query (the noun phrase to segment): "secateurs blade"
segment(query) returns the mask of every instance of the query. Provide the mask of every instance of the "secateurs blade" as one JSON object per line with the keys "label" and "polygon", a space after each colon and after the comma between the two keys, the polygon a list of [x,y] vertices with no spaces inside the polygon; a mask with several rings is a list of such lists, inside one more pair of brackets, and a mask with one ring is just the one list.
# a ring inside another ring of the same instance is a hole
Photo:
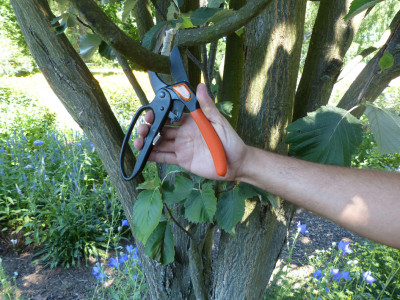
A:
{"label": "secateurs blade", "polygon": [[[133,118],[124,139],[120,155],[120,166],[122,177],[126,180],[131,180],[141,173],[147,161],[154,146],[160,137],[161,131],[167,120],[170,119],[171,123],[179,121],[186,107],[195,121],[207,145],[213,159],[216,172],[219,176],[225,176],[227,169],[227,165],[225,153],[223,146],[214,128],[204,114],[200,107],[194,91],[189,82],[189,80],[182,61],[180,51],[176,45],[171,52],[170,59],[170,68],[171,74],[175,82],[171,85],[167,84],[160,79],[156,73],[149,71],[149,76],[152,87],[155,93],[155,97],[150,104],[140,107]],[[129,147],[129,141],[133,130],[142,113],[149,109],[153,111],[154,115],[154,121],[150,128],[148,135],[144,138],[144,146],[139,152],[132,174],[128,176],[125,171],[124,166],[124,158],[127,147]]]}

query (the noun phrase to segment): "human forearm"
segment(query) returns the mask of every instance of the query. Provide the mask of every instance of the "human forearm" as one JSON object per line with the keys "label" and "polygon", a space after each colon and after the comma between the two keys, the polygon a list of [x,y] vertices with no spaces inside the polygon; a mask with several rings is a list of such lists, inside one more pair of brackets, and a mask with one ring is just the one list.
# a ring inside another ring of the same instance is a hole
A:
{"label": "human forearm", "polygon": [[279,155],[254,148],[248,147],[237,179],[252,184],[279,196],[295,204],[322,216],[330,219],[338,224],[366,237],[400,249],[400,174],[379,171],[361,170],[317,164]]}

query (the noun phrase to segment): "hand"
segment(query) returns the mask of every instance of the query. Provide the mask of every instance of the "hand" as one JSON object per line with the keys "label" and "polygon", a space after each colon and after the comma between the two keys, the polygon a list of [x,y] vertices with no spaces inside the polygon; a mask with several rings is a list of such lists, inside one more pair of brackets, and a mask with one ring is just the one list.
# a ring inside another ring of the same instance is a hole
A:
{"label": "hand", "polygon": [[[226,154],[228,167],[226,177],[217,176],[211,155],[207,146],[196,124],[189,114],[184,114],[179,122],[172,124],[179,127],[164,126],[161,134],[162,137],[151,153],[149,160],[164,163],[178,165],[195,174],[209,179],[222,180],[236,180],[239,176],[241,165],[244,159],[247,147],[234,130],[229,123],[220,113],[212,100],[208,95],[204,84],[199,84],[197,88],[196,96],[205,115],[210,121],[217,133],[223,145]],[[149,133],[150,124],[141,124],[138,129],[140,137],[134,140],[134,145],[139,151],[143,146],[144,137]],[[145,116],[146,123],[152,124],[154,117],[153,111],[149,111]]]}

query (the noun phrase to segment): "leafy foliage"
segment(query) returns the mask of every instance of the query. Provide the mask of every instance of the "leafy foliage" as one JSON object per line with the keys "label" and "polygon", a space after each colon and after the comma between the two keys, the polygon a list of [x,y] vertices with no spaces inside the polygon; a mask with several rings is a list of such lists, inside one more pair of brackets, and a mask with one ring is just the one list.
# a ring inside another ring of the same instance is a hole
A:
{"label": "leafy foliage", "polygon": [[370,123],[371,129],[377,142],[378,150],[383,154],[396,153],[400,153],[400,117],[396,115],[385,109],[379,107],[373,104],[368,104],[365,111],[365,114],[368,118]]}
{"label": "leafy foliage", "polygon": [[345,20],[347,20],[351,18],[365,10],[374,6],[378,3],[384,0],[353,0],[350,6],[350,8],[349,13],[345,16]]}
{"label": "leafy foliage", "polygon": [[145,250],[145,254],[149,257],[153,259],[158,261],[163,264],[167,264],[173,262],[175,253],[174,246],[173,236],[171,226],[169,222],[160,222],[156,228],[152,233],[149,238],[146,244]]}
{"label": "leafy foliage", "polygon": [[385,52],[381,58],[379,62],[379,66],[381,67],[381,71],[382,71],[389,68],[393,66],[394,62],[394,58],[392,54],[388,52]]}
{"label": "leafy foliage", "polygon": [[351,160],[351,156],[355,151],[361,142],[362,134],[362,127],[360,121],[358,120],[348,112],[342,109],[331,106],[324,106],[314,112],[310,113],[305,117],[294,122],[287,127],[288,134],[285,141],[290,145],[290,154],[306,160],[328,164],[350,166]]}

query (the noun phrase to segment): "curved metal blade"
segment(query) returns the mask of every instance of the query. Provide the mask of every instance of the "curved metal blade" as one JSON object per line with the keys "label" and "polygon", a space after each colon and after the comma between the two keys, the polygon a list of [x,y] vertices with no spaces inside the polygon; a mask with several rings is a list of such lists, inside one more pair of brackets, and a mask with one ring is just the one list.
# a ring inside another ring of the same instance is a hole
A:
{"label": "curved metal blade", "polygon": [[173,78],[176,83],[179,82],[184,81],[189,82],[189,81],[181,56],[178,46],[174,46],[172,52],[171,50],[170,61],[171,61],[170,66],[170,71]]}
{"label": "curved metal blade", "polygon": [[168,86],[166,83],[161,80],[155,72],[149,71],[148,71],[150,82],[155,93],[157,93],[160,89]]}

